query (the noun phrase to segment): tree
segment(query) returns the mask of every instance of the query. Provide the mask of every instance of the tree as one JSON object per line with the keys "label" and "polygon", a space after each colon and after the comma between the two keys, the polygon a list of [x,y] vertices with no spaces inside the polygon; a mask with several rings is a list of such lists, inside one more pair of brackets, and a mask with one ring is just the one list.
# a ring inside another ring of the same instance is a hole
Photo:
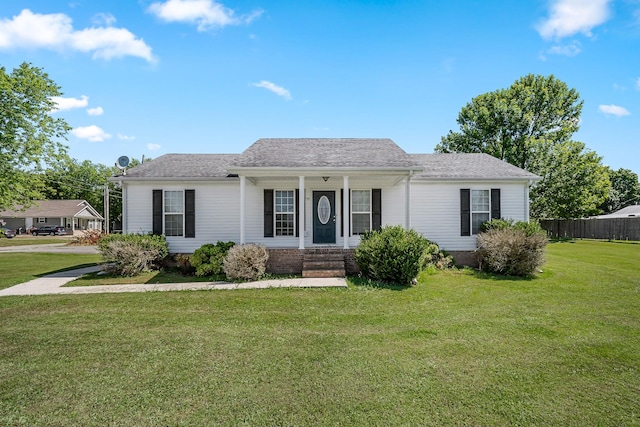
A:
{"label": "tree", "polygon": [[547,152],[550,147],[568,140],[577,129],[583,103],[575,89],[569,89],[566,84],[552,76],[543,76],[530,74],[519,79],[507,89],[501,89],[475,97],[459,113],[457,121],[460,127],[460,132],[450,131],[435,148],[435,152],[446,153],[452,152],[475,153],[486,153],[512,164],[528,170],[538,154]]}
{"label": "tree", "polygon": [[25,62],[8,74],[4,67],[0,67],[0,209],[12,208],[15,204],[28,205],[30,201],[39,197],[38,183],[32,178],[49,163],[54,163],[66,153],[66,147],[58,141],[65,138],[71,127],[61,118],[55,119],[50,115],[55,106],[52,97],[62,95],[60,89],[43,70]]}
{"label": "tree", "polygon": [[584,217],[600,213],[600,206],[606,198],[610,188],[609,175],[607,171],[607,167],[602,165],[601,158],[593,151],[587,149],[583,143],[575,141],[569,141],[552,146],[549,155],[541,157],[531,167],[539,174],[545,178],[531,189],[530,197],[532,201],[530,207],[531,215],[537,219],[552,218],[563,219]]}
{"label": "tree", "polygon": [[104,188],[108,183],[108,179],[112,174],[112,168],[106,166],[101,164],[95,164],[87,160],[80,162],[65,155],[60,161],[54,164],[44,172],[42,179],[44,186],[42,193],[44,199],[80,199],[87,200],[94,208],[103,213],[104,199]]}
{"label": "tree", "polygon": [[607,198],[600,208],[606,213],[614,212],[627,206],[640,203],[640,183],[637,174],[628,169],[621,168],[616,171],[608,168],[608,172],[611,183],[611,188]]}

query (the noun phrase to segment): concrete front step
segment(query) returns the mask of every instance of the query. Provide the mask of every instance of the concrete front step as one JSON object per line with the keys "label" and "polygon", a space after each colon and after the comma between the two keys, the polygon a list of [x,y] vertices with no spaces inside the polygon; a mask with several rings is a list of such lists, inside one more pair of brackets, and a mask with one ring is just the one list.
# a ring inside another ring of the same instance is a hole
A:
{"label": "concrete front step", "polygon": [[340,270],[341,269],[332,269],[328,270],[322,269],[315,269],[311,270],[303,270],[302,275],[303,278],[320,278],[341,277],[345,277],[346,273],[344,269]]}

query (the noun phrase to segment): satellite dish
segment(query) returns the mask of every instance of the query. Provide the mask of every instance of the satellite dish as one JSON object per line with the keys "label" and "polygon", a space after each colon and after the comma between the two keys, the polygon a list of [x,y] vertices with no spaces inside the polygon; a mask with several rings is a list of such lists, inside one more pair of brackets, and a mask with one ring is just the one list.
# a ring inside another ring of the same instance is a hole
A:
{"label": "satellite dish", "polygon": [[123,171],[123,175],[126,175],[126,169],[130,162],[129,158],[126,156],[120,156],[117,160],[115,164],[115,166]]}
{"label": "satellite dish", "polygon": [[125,168],[129,165],[130,161],[130,159],[126,156],[120,156],[117,160],[118,167],[121,168]]}

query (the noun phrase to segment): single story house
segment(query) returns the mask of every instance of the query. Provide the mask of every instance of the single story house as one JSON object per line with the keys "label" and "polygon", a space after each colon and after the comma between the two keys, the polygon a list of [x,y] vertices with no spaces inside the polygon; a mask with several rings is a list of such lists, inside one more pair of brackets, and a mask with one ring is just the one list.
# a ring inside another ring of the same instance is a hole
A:
{"label": "single story house", "polygon": [[0,211],[0,218],[6,223],[6,227],[12,229],[25,231],[31,227],[52,226],[64,226],[71,235],[76,231],[80,231],[90,229],[102,230],[102,226],[104,219],[102,215],[85,200],[36,200],[28,207],[17,206],[15,209],[11,210]]}
{"label": "single story house", "polygon": [[640,205],[631,205],[626,207],[612,213],[603,215],[596,216],[595,218],[600,219],[604,219],[627,218],[640,218]]}
{"label": "single story house", "polygon": [[480,225],[492,217],[529,221],[529,187],[541,178],[486,154],[408,154],[390,139],[339,139],[286,138],[282,139],[259,139],[241,154],[166,154],[110,179],[121,184],[123,192],[123,232],[165,234],[171,253],[191,253],[202,245],[219,241],[264,244],[270,251],[269,272],[304,272],[314,264],[314,258],[335,254],[346,262],[346,272],[358,271],[353,259],[353,252],[364,232],[386,225],[399,225],[414,229],[455,256],[458,263],[471,263]]}

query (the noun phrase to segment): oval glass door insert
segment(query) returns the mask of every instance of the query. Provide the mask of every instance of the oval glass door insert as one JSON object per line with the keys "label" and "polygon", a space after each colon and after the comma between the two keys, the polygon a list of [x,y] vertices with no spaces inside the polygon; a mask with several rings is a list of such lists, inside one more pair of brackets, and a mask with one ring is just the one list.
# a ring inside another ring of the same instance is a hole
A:
{"label": "oval glass door insert", "polygon": [[318,202],[317,209],[317,213],[319,221],[324,225],[328,223],[330,219],[331,211],[331,207],[330,202],[326,195],[322,195]]}

